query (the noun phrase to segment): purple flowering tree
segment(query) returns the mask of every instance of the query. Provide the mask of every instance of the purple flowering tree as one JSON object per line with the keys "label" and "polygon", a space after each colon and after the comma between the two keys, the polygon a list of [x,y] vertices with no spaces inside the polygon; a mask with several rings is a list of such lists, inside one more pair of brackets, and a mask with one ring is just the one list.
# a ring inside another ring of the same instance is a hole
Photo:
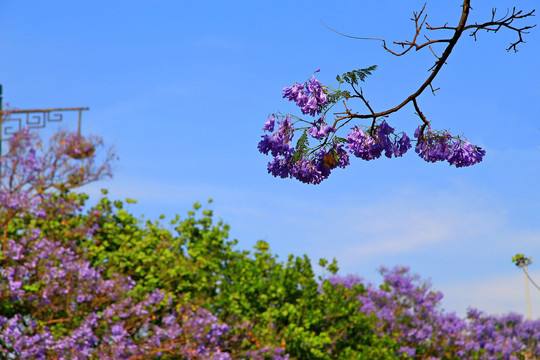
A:
{"label": "purple flowering tree", "polygon": [[230,327],[204,308],[187,303],[171,307],[171,300],[160,288],[136,297],[131,292],[137,284],[127,275],[105,273],[104,266],[95,266],[89,259],[88,249],[80,245],[82,240],[91,241],[100,224],[90,218],[85,222],[70,221],[81,213],[86,196],[69,191],[112,174],[110,166],[115,154],[109,150],[102,154],[103,142],[98,137],[87,137],[65,132],[58,132],[45,147],[37,135],[24,128],[9,139],[9,152],[0,156],[1,173],[0,182],[0,226],[2,237],[0,259],[0,359],[151,359],[155,358],[210,359],[287,359],[282,349],[244,350],[242,332],[236,330],[234,338],[229,331]]}
{"label": "purple flowering tree", "polygon": [[[51,189],[61,192],[66,192],[73,189],[112,175],[110,166],[115,153],[110,149],[105,155],[100,163],[97,159],[96,150],[103,147],[103,141],[98,137],[91,137],[86,139],[77,134],[61,131],[54,135],[48,146],[44,146],[37,135],[24,128],[9,139],[9,149],[7,154],[0,156],[0,203],[4,206],[0,210],[1,217],[0,228],[4,229],[3,239],[6,240],[6,225],[13,217],[22,212],[38,211],[38,205],[51,195],[46,192]],[[42,215],[42,208],[37,215]]]}
{"label": "purple flowering tree", "polygon": [[[398,52],[392,50],[383,39],[370,39],[381,41],[384,49],[395,56],[401,56],[412,50],[431,49],[436,58],[428,77],[415,91],[394,107],[382,111],[373,109],[359,84],[375,70],[376,66],[351,71],[337,77],[337,88],[322,85],[314,76],[303,83],[298,83],[284,88],[282,96],[297,105],[305,118],[288,114],[271,114],[263,127],[264,134],[258,145],[259,152],[273,157],[267,168],[268,172],[276,177],[296,179],[304,183],[318,184],[329,176],[332,170],[338,167],[344,168],[350,164],[349,153],[364,160],[374,160],[384,155],[389,158],[402,156],[412,147],[411,140],[405,132],[397,132],[384,119],[411,103],[421,122],[414,134],[415,150],[420,157],[429,162],[445,161],[456,167],[467,167],[481,162],[486,151],[460,136],[455,136],[446,131],[439,131],[431,129],[431,123],[419,108],[418,98],[429,87],[434,94],[437,89],[433,89],[433,81],[444,65],[463,34],[467,32],[476,39],[478,31],[495,32],[507,28],[517,33],[517,40],[506,49],[517,51],[517,46],[523,42],[523,35],[534,26],[515,26],[514,22],[533,16],[534,10],[527,13],[514,9],[498,19],[496,9],[492,13],[491,19],[483,23],[469,23],[471,0],[463,0],[460,18],[456,26],[433,27],[426,23],[425,4],[420,12],[414,13],[415,33],[411,41],[393,42],[402,49]],[[424,29],[434,33],[441,29],[452,36],[430,37],[424,42],[420,42],[420,35]],[[367,113],[355,112],[346,105],[352,99],[359,99],[367,109]],[[329,110],[343,102],[344,110],[330,115]],[[446,44],[439,56],[433,50],[431,45]],[[349,131],[345,136],[338,134],[342,128]],[[342,84],[347,84],[351,90],[340,89]],[[296,133],[300,134],[294,146],[293,139]]]}
{"label": "purple flowering tree", "polygon": [[362,279],[354,275],[342,276],[334,275],[328,279],[332,284],[349,289],[356,285],[365,286],[366,291],[357,297],[362,305],[359,311],[374,315],[378,318],[377,330],[380,336],[388,336],[401,344],[398,355],[405,355],[413,359],[500,359],[511,360],[540,358],[540,321],[523,320],[523,316],[512,313],[500,316],[493,316],[474,309],[469,309],[466,318],[461,318],[452,313],[446,313],[440,309],[440,302],[443,296],[441,292],[432,290],[429,283],[421,281],[419,277],[410,273],[407,267],[396,267],[392,269],[382,268],[383,284],[379,286],[368,284],[364,285]]}

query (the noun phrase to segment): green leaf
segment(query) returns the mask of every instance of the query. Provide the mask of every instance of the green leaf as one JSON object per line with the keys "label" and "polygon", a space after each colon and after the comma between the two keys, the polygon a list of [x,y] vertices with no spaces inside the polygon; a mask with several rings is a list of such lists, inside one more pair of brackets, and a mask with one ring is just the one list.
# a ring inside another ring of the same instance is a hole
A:
{"label": "green leaf", "polygon": [[307,133],[307,130],[304,130],[304,131],[297,142],[295,149],[300,152],[302,152],[306,150],[309,144]]}
{"label": "green leaf", "polygon": [[348,142],[348,140],[344,138],[340,137],[337,137],[337,136],[333,138],[334,141],[338,143],[342,143],[347,144]]}
{"label": "green leaf", "polygon": [[337,260],[335,258],[331,261],[333,262],[326,268],[333,274],[336,274],[339,270],[338,263],[337,265]]}
{"label": "green leaf", "polygon": [[377,67],[378,66],[374,65],[367,68],[354,70],[346,73],[342,75],[343,80],[348,83],[352,85],[357,85],[359,80],[360,81],[364,81],[366,77],[372,73]]}
{"label": "green leaf", "polygon": [[303,152],[296,152],[291,158],[291,163],[293,164],[299,161],[303,156]]}
{"label": "green leaf", "polygon": [[336,103],[341,100],[341,99],[350,97],[351,95],[349,91],[336,91],[336,92],[328,94],[327,97],[327,102],[328,103],[323,106],[322,107],[322,111],[323,110]]}
{"label": "green leaf", "polygon": [[295,145],[296,153],[291,157],[291,162],[294,163],[300,160],[303,156],[309,145],[308,135],[307,134],[307,130],[304,130],[304,131],[297,142],[296,147]]}

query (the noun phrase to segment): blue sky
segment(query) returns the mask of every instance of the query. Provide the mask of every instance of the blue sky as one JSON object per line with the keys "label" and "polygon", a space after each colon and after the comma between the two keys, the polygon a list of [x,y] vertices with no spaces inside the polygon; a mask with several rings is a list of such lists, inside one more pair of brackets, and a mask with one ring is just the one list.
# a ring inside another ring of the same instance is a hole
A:
{"label": "blue sky", "polygon": [[[378,266],[407,265],[445,294],[444,308],[463,315],[469,305],[494,313],[526,312],[523,274],[510,261],[517,252],[540,257],[540,41],[539,28],[533,29],[516,53],[505,51],[517,34],[502,30],[496,34],[478,33],[478,41],[464,35],[434,83],[438,95],[423,94],[418,102],[434,128],[465,134],[471,142],[488,150],[484,161],[475,167],[458,169],[442,164],[428,164],[412,152],[401,158],[367,162],[355,158],[347,169],[334,171],[330,178],[317,187],[271,177],[265,172],[269,158],[256,151],[267,114],[278,111],[299,114],[296,108],[281,97],[282,88],[308,79],[316,69],[322,83],[335,86],[335,75],[376,64],[379,69],[362,85],[365,94],[376,111],[393,107],[417,88],[424,80],[435,58],[427,49],[397,58],[385,52],[377,41],[363,41],[344,38],[322,26],[321,21],[342,32],[361,37],[377,37],[393,41],[409,40],[413,31],[412,12],[421,9],[423,2],[301,1],[102,1],[82,2],[62,0],[0,1],[0,34],[3,46],[0,58],[0,82],[4,87],[4,100],[22,109],[32,108],[90,106],[83,116],[83,133],[100,134],[119,154],[114,179],[101,182],[85,189],[97,198],[100,188],[109,188],[112,198],[137,198],[139,203],[128,208],[136,214],[152,218],[186,213],[194,202],[212,198],[215,216],[231,225],[231,237],[239,240],[239,248],[248,249],[263,238],[279,256],[308,254],[315,264],[320,257],[337,258],[344,273],[354,273],[378,283]],[[459,1],[430,1],[426,8],[430,25],[455,24],[460,16]],[[515,5],[528,12],[538,5],[535,0],[474,2],[470,21],[489,21],[492,6],[504,12]],[[411,134],[420,123],[411,104],[387,119],[390,125]],[[533,316],[540,317],[540,293],[531,288]],[[540,269],[533,263],[530,273],[540,281]],[[366,112],[361,103],[348,103],[355,110]],[[537,17],[523,23],[535,24]]]}

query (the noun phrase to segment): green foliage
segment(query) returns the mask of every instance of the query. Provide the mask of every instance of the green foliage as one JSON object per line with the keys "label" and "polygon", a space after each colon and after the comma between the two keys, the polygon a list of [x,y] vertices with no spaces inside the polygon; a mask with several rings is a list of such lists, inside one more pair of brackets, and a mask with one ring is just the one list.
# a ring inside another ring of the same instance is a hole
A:
{"label": "green foliage", "polygon": [[338,75],[336,78],[341,85],[344,81],[351,85],[358,85],[359,80],[363,82],[367,76],[372,74],[372,70],[373,71],[378,67],[375,65],[373,65],[367,68],[354,70],[349,72],[345,73],[341,76]]}
{"label": "green foliage", "polygon": [[307,130],[304,130],[304,131],[297,142],[296,147],[295,146],[296,151],[293,155],[291,160],[293,163],[301,159],[303,155],[307,149],[309,145],[308,135],[307,134]]}
{"label": "green foliage", "polygon": [[345,144],[349,143],[348,142],[348,140],[344,138],[336,136],[333,138],[334,142]]}
{"label": "green foliage", "polygon": [[[344,83],[347,83],[353,86],[358,84],[359,81],[364,81],[367,76],[372,74],[372,73],[377,67],[375,64],[367,68],[354,70],[341,75],[337,75],[336,79],[340,85]],[[322,107],[323,111],[329,108],[338,102],[343,99],[347,100],[351,97],[351,93],[346,90],[341,90],[337,89],[327,95],[327,103]]]}
{"label": "green foliage", "polygon": [[[214,224],[212,211],[196,203],[185,219],[178,216],[170,222],[169,230],[157,221],[141,223],[124,209],[122,203],[104,197],[85,216],[72,220],[94,222],[98,227],[92,238],[80,238],[81,246],[87,249],[95,265],[105,266],[107,276],[113,277],[117,274],[129,275],[137,284],[129,294],[137,298],[157,288],[163,290],[172,300],[172,307],[178,308],[186,304],[204,307],[229,324],[246,324],[235,328],[238,336],[246,335],[251,341],[245,344],[246,350],[276,345],[284,348],[294,359],[393,359],[398,345],[389,339],[376,336],[374,330],[375,319],[357,310],[361,304],[355,299],[364,289],[360,286],[348,289],[325,282],[316,279],[309,258],[290,255],[284,263],[270,252],[269,243],[258,241],[252,252],[235,250],[236,240],[227,240],[229,227],[221,221]],[[338,270],[336,261],[321,259],[319,263],[326,272],[334,273]]]}
{"label": "green foliage", "polygon": [[[161,305],[160,312],[172,309],[204,307],[231,326],[231,338],[242,339],[243,351],[272,347],[283,347],[292,359],[392,359],[399,347],[392,339],[377,337],[374,328],[376,320],[357,310],[361,304],[356,299],[364,289],[360,286],[348,289],[317,279],[308,256],[297,257],[290,254],[284,262],[271,253],[268,242],[259,241],[251,252],[236,249],[237,240],[228,240],[229,226],[220,221],[215,224],[211,210],[197,203],[185,218],[177,216],[166,227],[158,221],[141,221],[128,212],[123,202],[109,200],[104,190],[99,202],[82,214],[75,209],[64,204],[72,202],[81,208],[87,207],[88,195],[65,192],[53,195],[50,208],[45,208],[46,217],[18,217],[9,223],[8,235],[16,240],[17,234],[33,228],[41,228],[41,235],[55,241],[70,242],[96,267],[103,269],[102,277],[112,279],[120,275],[130,276],[137,284],[128,294],[135,301],[142,301],[146,295],[156,288],[164,291],[166,296]],[[69,322],[56,322],[49,327],[55,336],[61,336],[81,324],[84,318],[72,318]],[[0,302],[0,309],[3,314],[27,314],[37,311],[16,302]],[[320,259],[319,264],[325,272],[335,274],[338,270],[337,262]],[[36,282],[29,285],[38,288],[44,284]],[[136,200],[126,199],[127,204],[133,204]],[[46,319],[47,309],[40,309]]]}
{"label": "green foliage", "polygon": [[532,257],[529,258],[522,254],[517,254],[513,257],[512,258],[512,263],[513,261],[515,265],[519,267],[524,267],[530,265],[532,262]]}
{"label": "green foliage", "polygon": [[327,95],[327,104],[323,106],[323,110],[327,108],[336,103],[342,99],[348,99],[351,95],[349,91],[345,91],[337,90],[336,91]]}
{"label": "green foliage", "polygon": [[307,133],[307,132],[305,129],[304,131],[297,142],[295,149],[300,152],[306,150],[309,144]]}

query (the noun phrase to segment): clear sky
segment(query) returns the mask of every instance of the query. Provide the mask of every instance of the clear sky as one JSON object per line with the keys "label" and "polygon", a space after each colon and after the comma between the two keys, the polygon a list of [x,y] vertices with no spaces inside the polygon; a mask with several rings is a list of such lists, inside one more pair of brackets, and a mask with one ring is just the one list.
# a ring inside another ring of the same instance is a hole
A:
{"label": "clear sky", "polygon": [[[257,146],[267,114],[277,111],[300,113],[280,95],[283,87],[307,80],[316,69],[322,83],[335,86],[335,75],[376,64],[378,69],[362,87],[375,111],[391,108],[411,93],[425,80],[434,58],[428,49],[397,58],[385,52],[378,41],[351,40],[326,29],[320,21],[342,32],[361,37],[377,37],[393,41],[409,40],[413,32],[412,12],[422,9],[423,1],[198,1],[162,0],[146,1],[0,0],[0,82],[4,87],[4,100],[22,109],[35,108],[88,106],[91,110],[83,114],[83,133],[101,134],[107,143],[115,146],[120,159],[115,166],[115,178],[85,189],[97,198],[100,188],[108,188],[113,199],[136,198],[139,202],[128,209],[151,218],[186,213],[194,202],[212,198],[215,216],[231,225],[231,237],[239,240],[239,248],[249,249],[260,239],[266,240],[283,261],[288,254],[308,254],[315,264],[320,257],[337,258],[344,273],[355,273],[373,282],[379,282],[378,266],[406,265],[445,293],[444,308],[462,315],[469,305],[494,313],[526,312],[524,275],[510,260],[517,253],[540,257],[540,28],[534,28],[516,53],[505,51],[517,34],[503,30],[496,34],[479,33],[477,41],[464,35],[433,84],[440,89],[435,97],[427,91],[418,101],[435,129],[449,129],[488,150],[482,164],[462,169],[424,162],[412,151],[403,158],[367,162],[355,158],[347,169],[334,171],[330,178],[317,186],[271,177],[265,170],[270,158],[258,153]],[[472,0],[471,21],[489,21],[492,7],[498,7],[502,15],[515,5],[528,12],[538,5],[537,0]],[[460,1],[429,1],[427,7],[429,25],[457,24],[460,14]],[[411,134],[420,122],[411,104],[387,119],[390,125]],[[540,317],[540,292],[531,287],[533,316]],[[530,273],[540,282],[540,263],[532,263]],[[361,103],[348,103],[355,110],[366,112]],[[538,16],[523,23],[534,25]],[[66,127],[76,125],[66,119]]]}

